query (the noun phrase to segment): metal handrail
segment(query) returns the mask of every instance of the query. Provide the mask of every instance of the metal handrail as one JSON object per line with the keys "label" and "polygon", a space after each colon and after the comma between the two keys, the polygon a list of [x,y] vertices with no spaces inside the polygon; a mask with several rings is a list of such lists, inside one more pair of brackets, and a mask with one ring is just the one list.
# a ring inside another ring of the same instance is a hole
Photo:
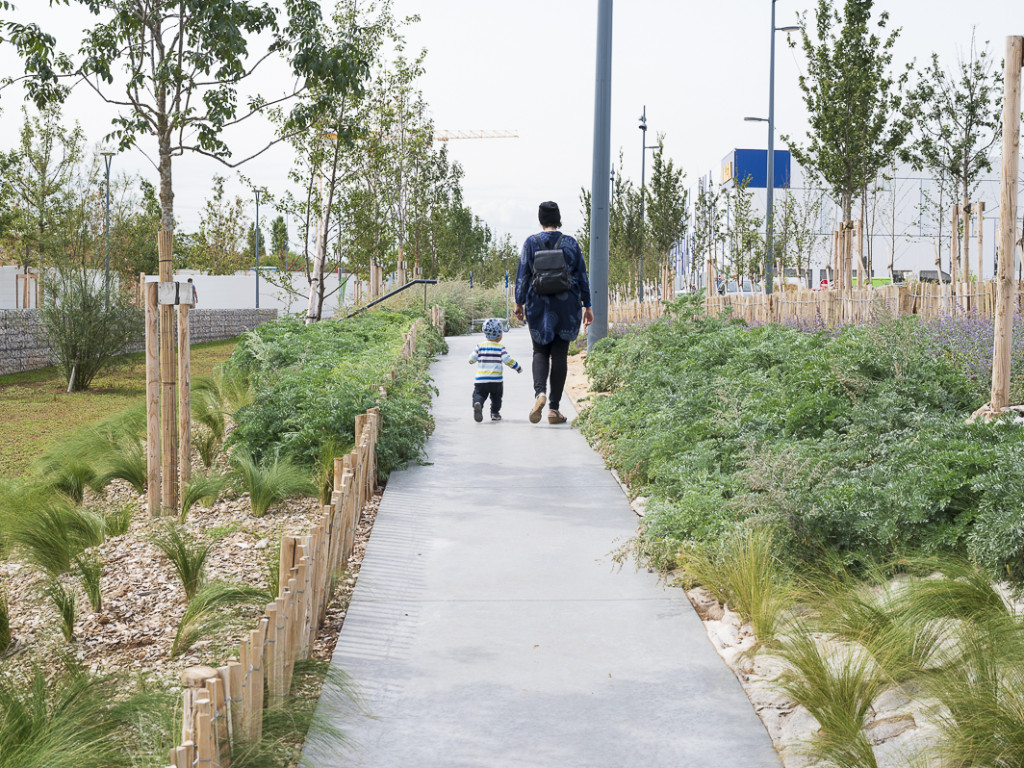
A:
{"label": "metal handrail", "polygon": [[424,284],[424,308],[426,305],[426,285],[434,285],[438,283],[438,279],[415,279],[375,300],[358,309],[345,317],[348,319],[415,285],[420,284]]}

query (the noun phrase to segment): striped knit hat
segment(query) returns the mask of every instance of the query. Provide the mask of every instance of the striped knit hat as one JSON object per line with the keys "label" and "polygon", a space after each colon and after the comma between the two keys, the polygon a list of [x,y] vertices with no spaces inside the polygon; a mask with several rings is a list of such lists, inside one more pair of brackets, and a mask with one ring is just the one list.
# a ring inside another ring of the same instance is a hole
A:
{"label": "striped knit hat", "polygon": [[489,318],[483,325],[483,333],[488,340],[496,340],[502,336],[504,331],[503,325],[501,320],[496,318]]}

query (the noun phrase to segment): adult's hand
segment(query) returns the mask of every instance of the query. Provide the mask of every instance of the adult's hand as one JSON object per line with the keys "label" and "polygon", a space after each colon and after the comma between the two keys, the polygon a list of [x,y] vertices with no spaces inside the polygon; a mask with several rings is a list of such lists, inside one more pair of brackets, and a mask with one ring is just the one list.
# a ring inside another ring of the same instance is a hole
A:
{"label": "adult's hand", "polygon": [[520,321],[525,322],[525,317],[524,308],[521,304],[516,304],[514,310],[514,314]]}
{"label": "adult's hand", "polygon": [[589,327],[594,321],[594,316],[593,311],[591,307],[584,308],[583,319],[583,323],[585,329]]}

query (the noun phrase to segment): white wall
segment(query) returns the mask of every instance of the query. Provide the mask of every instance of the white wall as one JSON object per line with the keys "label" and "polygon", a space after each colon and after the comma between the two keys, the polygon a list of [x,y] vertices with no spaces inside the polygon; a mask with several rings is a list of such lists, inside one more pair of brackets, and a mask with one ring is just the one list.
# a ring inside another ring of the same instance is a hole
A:
{"label": "white wall", "polygon": [[[183,270],[175,273],[175,281],[183,282],[192,277],[198,296],[197,307],[201,309],[230,309],[253,308],[256,304],[256,278],[254,270],[227,275],[205,275],[195,271]],[[260,309],[278,309],[279,315],[305,313],[308,307],[309,286],[303,273],[267,273],[261,270],[259,285]],[[353,304],[354,281],[349,275],[343,275],[341,281],[346,283],[344,292],[338,291],[324,300],[323,317],[331,317],[336,313],[341,301],[346,307]],[[335,291],[339,285],[338,273],[330,273],[325,278],[325,295]],[[291,294],[278,284],[290,285],[295,293]],[[155,276],[147,276],[147,281],[152,282],[159,279]]]}

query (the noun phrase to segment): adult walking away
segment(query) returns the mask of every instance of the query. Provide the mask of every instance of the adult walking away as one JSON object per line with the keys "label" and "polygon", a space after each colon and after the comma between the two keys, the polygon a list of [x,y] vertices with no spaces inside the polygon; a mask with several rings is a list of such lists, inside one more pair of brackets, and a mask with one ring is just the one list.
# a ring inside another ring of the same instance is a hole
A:
{"label": "adult walking away", "polygon": [[531,423],[539,422],[545,405],[549,406],[548,421],[553,424],[564,423],[567,419],[559,410],[567,373],[567,355],[569,344],[579,335],[581,320],[585,328],[593,322],[589,281],[581,250],[575,239],[560,232],[561,222],[559,207],[554,201],[540,203],[538,216],[543,231],[529,237],[523,244],[516,280],[515,315],[528,324],[533,344],[533,375],[536,400],[529,416]]}

